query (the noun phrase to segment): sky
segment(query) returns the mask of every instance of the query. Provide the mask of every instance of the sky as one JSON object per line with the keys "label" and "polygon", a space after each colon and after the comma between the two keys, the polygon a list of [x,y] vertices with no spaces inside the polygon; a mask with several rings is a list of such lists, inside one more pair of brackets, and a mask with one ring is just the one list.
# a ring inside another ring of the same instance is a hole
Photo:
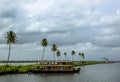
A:
{"label": "sky", "polygon": [[56,44],[58,48],[58,49],[61,53],[60,60],[64,59],[64,52],[67,52],[67,59],[70,60],[72,59],[71,52],[74,49],[76,53],[74,57],[74,60],[79,60],[81,59],[79,55],[77,54],[82,51],[85,55],[85,60],[101,60],[102,57],[106,57],[110,60],[120,60],[120,4],[120,0],[0,0],[0,60],[6,60],[8,55],[8,45],[5,38],[7,36],[7,32],[12,30],[16,33],[17,37],[17,41],[16,43],[12,45],[11,55],[10,60],[40,60],[42,56],[43,51],[43,47],[41,46],[41,42],[43,38],[47,38],[48,42],[48,46],[46,48],[44,59],[51,60],[53,60],[53,53],[51,50],[51,46],[52,44]]}

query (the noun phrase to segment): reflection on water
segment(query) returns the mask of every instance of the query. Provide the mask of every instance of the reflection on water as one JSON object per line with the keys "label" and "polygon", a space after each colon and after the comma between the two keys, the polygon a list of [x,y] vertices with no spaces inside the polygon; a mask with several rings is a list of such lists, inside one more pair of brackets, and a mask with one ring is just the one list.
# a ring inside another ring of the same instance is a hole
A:
{"label": "reflection on water", "polygon": [[73,74],[65,73],[50,73],[46,74],[42,73],[44,74],[31,74],[31,75],[43,77],[55,77],[62,76],[60,77],[69,76],[73,76],[75,74],[71,73]]}
{"label": "reflection on water", "polygon": [[18,82],[16,81],[21,82],[120,82],[120,70],[119,72],[120,67],[120,63],[115,63],[111,64],[104,64],[94,65],[90,65],[82,67],[81,66],[81,70],[80,73],[70,74],[59,73],[53,74],[29,74],[31,75],[27,74],[23,74],[11,75],[0,76],[0,82]]}
{"label": "reflection on water", "polygon": [[[73,75],[75,74],[68,74],[59,73],[55,74],[35,74],[32,76],[36,76],[38,78],[43,79],[40,81],[45,82],[54,82],[52,81],[57,82],[74,82],[74,76]],[[68,77],[69,77],[69,78],[68,79]]]}

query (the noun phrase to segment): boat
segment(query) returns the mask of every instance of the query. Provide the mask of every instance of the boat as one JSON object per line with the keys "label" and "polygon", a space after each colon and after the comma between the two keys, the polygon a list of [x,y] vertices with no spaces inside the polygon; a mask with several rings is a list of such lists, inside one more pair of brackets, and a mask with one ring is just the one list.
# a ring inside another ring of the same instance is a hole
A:
{"label": "boat", "polygon": [[48,61],[50,62],[47,61],[46,63],[44,60],[44,63],[37,64],[37,68],[33,69],[29,69],[29,73],[79,73],[80,69],[81,68],[75,68],[72,61],[60,61],[54,62],[56,61],[52,62]]}

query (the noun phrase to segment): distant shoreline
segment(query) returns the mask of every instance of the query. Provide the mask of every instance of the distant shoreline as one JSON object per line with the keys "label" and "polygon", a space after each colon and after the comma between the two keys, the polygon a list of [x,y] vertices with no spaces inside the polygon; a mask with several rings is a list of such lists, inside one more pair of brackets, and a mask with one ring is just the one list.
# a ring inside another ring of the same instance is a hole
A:
{"label": "distant shoreline", "polygon": [[[36,60],[32,61],[9,61],[9,63],[37,63],[38,61],[39,60]],[[84,61],[87,62],[105,62],[103,61]],[[120,62],[120,61],[108,61],[112,63]],[[8,61],[0,61],[0,63],[6,63]],[[81,61],[73,61],[76,62],[83,62]]]}

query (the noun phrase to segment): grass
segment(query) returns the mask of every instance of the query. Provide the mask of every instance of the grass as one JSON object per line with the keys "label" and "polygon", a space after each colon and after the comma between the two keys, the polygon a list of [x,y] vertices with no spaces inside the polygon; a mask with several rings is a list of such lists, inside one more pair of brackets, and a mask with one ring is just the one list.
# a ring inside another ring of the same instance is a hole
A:
{"label": "grass", "polygon": [[[6,70],[7,71],[4,71],[5,67],[5,65],[1,65],[3,66],[0,66],[0,75],[11,74],[15,74],[28,73],[29,68],[30,69],[34,69],[38,67],[35,65],[21,65],[17,66],[11,65],[7,65]],[[77,61],[72,63],[74,64],[72,65],[77,66],[90,65],[96,64],[100,64],[103,62],[92,61],[86,62],[82,62],[84,63],[80,62]]]}
{"label": "grass", "polygon": [[98,64],[102,64],[104,62],[94,61],[89,61],[85,62],[87,61],[83,62],[79,62],[77,61],[73,63],[75,67],[76,66],[80,66],[89,65]]}
{"label": "grass", "polygon": [[7,64],[6,71],[4,71],[5,67],[5,65],[1,66],[0,67],[0,75],[9,74],[14,74],[23,73],[27,73],[29,69],[33,69],[37,67],[34,65],[22,65],[18,66],[8,65]]}

